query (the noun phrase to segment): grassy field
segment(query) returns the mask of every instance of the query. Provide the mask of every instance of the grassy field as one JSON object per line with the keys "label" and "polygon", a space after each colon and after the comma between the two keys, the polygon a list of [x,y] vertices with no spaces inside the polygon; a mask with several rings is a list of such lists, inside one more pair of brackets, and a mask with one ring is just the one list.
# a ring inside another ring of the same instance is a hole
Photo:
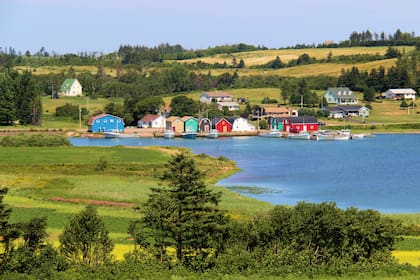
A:
{"label": "grassy field", "polygon": [[123,103],[122,99],[109,99],[101,98],[93,99],[86,96],[78,97],[62,97],[58,99],[52,99],[47,96],[43,96],[42,99],[43,112],[42,119],[42,127],[49,128],[60,129],[58,128],[67,129],[76,129],[80,127],[79,119],[63,118],[57,117],[55,116],[56,108],[64,105],[67,103],[74,105],[80,105],[81,108],[85,108],[89,111],[89,115],[83,117],[82,124],[82,128],[87,128],[86,122],[88,121],[89,117],[95,113],[102,112],[107,103],[113,102],[118,103]]}
{"label": "grassy field", "polygon": [[[208,57],[204,57],[186,60],[182,61],[186,63],[193,63],[200,60],[203,62],[212,64],[217,63],[223,64],[225,62],[229,65],[234,57],[238,61],[243,58],[246,66],[251,66],[265,64],[279,56],[282,62],[288,63],[291,60],[296,59],[303,54],[307,54],[311,57],[318,59],[323,59],[327,58],[329,53],[331,52],[333,56],[367,54],[375,55],[374,54],[384,55],[388,47],[354,47],[350,48],[319,48],[297,49],[266,50],[253,51],[230,54],[220,54]],[[412,50],[415,48],[405,46],[403,47],[396,47],[398,50],[407,52]]]}
{"label": "grassy field", "polygon": [[[25,221],[33,217],[46,216],[48,220],[49,243],[57,244],[59,235],[70,218],[88,204],[98,205],[98,212],[102,216],[116,246],[114,253],[119,259],[134,246],[127,233],[128,226],[130,221],[140,217],[138,209],[147,198],[151,187],[157,187],[164,165],[169,159],[171,154],[178,152],[180,148],[163,147],[143,148],[111,147],[62,147],[58,148],[0,148],[0,187],[9,187],[9,192],[4,201],[13,207],[12,221]],[[195,159],[199,168],[207,174],[206,181],[215,191],[222,191],[223,197],[220,207],[228,211],[233,218],[240,220],[246,219],[255,214],[271,208],[270,204],[245,197],[221,187],[213,186],[217,180],[234,172],[238,169],[232,162],[221,159],[214,159],[204,155],[195,155]],[[100,159],[106,160],[107,166],[103,172],[95,170]]]}
{"label": "grassy field", "polygon": [[[62,72],[67,72],[72,69],[74,70],[76,74],[78,73],[87,72],[92,74],[96,74],[98,71],[98,67],[96,66],[40,66],[35,68],[35,67],[22,66],[18,66],[14,68],[20,72],[26,71],[24,70],[31,71],[33,75],[43,75],[52,73],[54,74],[58,74]],[[104,67],[105,76],[106,75],[113,77],[116,77],[116,69],[115,69],[108,67]]]}

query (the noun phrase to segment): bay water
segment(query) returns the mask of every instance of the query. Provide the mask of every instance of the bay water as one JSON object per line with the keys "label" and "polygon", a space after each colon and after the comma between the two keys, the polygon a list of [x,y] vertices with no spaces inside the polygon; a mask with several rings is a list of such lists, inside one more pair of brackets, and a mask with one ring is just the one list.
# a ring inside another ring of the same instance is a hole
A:
{"label": "bay water", "polygon": [[190,148],[196,154],[204,153],[215,157],[224,156],[236,162],[241,171],[220,181],[219,185],[225,186],[248,196],[275,204],[295,205],[298,201],[315,202],[336,202],[339,207],[346,208],[353,206],[362,209],[374,209],[386,213],[420,213],[420,134],[386,134],[361,140],[339,141],[308,141],[255,137],[230,137],[215,139],[198,138],[194,140],[183,139],[145,138],[70,138],[71,143],[75,146],[177,146]]}

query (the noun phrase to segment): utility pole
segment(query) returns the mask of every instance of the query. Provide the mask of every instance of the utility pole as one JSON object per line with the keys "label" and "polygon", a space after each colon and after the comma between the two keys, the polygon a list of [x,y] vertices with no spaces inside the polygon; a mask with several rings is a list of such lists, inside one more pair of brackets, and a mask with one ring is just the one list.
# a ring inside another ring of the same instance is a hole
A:
{"label": "utility pole", "polygon": [[82,128],[81,123],[81,109],[79,104],[79,128],[81,129]]}

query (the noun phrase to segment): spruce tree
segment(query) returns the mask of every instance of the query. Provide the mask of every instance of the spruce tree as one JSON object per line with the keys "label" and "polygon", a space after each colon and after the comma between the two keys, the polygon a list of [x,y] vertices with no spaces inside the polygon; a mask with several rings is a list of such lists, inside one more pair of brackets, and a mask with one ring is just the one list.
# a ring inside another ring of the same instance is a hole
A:
{"label": "spruce tree", "polygon": [[69,225],[66,226],[63,233],[59,236],[60,244],[60,251],[71,265],[85,265],[91,267],[106,264],[112,259],[110,254],[113,248],[113,245],[103,221],[98,215],[96,210],[93,206],[89,205],[71,220]]}
{"label": "spruce tree", "polygon": [[182,153],[176,155],[165,165],[166,169],[161,179],[164,186],[152,189],[152,193],[144,206],[144,216],[140,223],[140,228],[131,228],[131,234],[136,237],[138,243],[149,248],[158,249],[158,255],[162,260],[166,253],[167,246],[175,246],[178,261],[185,261],[189,258],[205,258],[211,250],[216,253],[222,248],[222,239],[224,235],[224,227],[226,220],[224,213],[217,208],[221,193],[216,193],[208,189],[203,181],[204,175],[195,165],[195,161],[188,155]]}

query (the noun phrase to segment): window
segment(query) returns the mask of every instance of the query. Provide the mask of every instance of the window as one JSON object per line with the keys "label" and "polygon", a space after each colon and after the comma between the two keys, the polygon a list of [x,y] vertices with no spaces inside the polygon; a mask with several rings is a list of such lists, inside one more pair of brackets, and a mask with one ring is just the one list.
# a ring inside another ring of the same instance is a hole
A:
{"label": "window", "polygon": [[107,120],[105,119],[104,118],[103,123],[107,123]]}

